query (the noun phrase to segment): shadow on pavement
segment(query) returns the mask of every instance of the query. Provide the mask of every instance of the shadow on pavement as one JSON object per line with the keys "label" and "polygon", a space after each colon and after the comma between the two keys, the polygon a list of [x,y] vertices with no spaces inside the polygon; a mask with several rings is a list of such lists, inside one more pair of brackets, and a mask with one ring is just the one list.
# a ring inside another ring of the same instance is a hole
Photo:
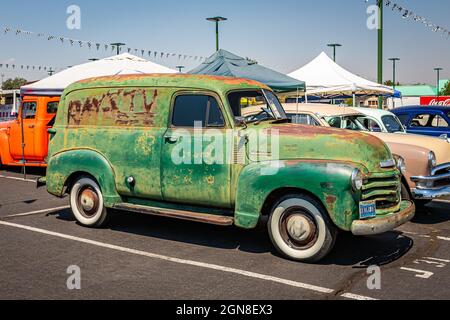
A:
{"label": "shadow on pavement", "polygon": [[[36,176],[45,176],[46,174],[46,168],[31,167],[27,167],[26,169],[26,173],[27,175]],[[0,173],[3,172],[8,173],[12,173],[20,175],[23,174],[22,167],[1,167]]]}
{"label": "shadow on pavement", "polygon": [[[266,230],[263,226],[253,230],[245,230],[234,227],[223,227],[162,217],[115,211],[111,211],[110,223],[105,229],[133,234],[144,237],[154,238],[198,245],[213,248],[227,249],[259,254],[268,253],[281,258],[272,245]],[[392,231],[381,235],[366,237],[356,237],[348,233],[340,233],[333,251],[326,259],[320,262],[321,265],[330,265],[353,266],[353,268],[366,268],[371,265],[386,265],[399,259],[407,253],[414,244],[413,240],[396,231]],[[74,218],[69,209],[53,214],[59,219],[66,221],[75,222]]]}
{"label": "shadow on pavement", "polygon": [[447,222],[450,221],[450,203],[448,202],[435,201],[430,204],[417,210],[416,214],[414,218],[411,222],[415,224],[420,224],[429,225]]}

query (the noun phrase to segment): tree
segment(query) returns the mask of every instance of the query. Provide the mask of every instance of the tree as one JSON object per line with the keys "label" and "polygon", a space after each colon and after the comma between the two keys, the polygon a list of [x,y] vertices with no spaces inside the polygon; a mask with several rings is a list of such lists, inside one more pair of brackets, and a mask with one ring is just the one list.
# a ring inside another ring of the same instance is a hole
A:
{"label": "tree", "polygon": [[450,81],[448,81],[444,86],[440,92],[440,95],[443,96],[450,96]]}
{"label": "tree", "polygon": [[19,89],[28,82],[26,79],[20,78],[16,77],[18,78],[10,79],[6,80],[3,84],[2,89],[5,90],[14,90]]}
{"label": "tree", "polygon": [[[384,85],[392,87],[393,86],[393,82],[392,80],[388,80],[384,82]],[[401,83],[397,82],[396,86],[400,86],[400,84]]]}

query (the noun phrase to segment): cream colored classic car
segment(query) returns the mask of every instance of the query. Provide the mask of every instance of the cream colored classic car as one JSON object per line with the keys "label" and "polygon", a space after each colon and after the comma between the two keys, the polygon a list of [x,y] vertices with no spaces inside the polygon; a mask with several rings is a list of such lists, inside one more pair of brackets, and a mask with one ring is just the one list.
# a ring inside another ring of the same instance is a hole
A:
{"label": "cream colored classic car", "polygon": [[402,196],[407,199],[413,199],[419,205],[423,205],[434,199],[450,199],[450,144],[443,139],[419,135],[372,132],[367,129],[360,120],[365,118],[365,115],[352,108],[333,105],[313,104],[294,104],[283,104],[287,115],[292,118],[293,122],[310,125],[329,126],[352,130],[365,131],[381,139],[387,144],[402,166],[404,174]]}

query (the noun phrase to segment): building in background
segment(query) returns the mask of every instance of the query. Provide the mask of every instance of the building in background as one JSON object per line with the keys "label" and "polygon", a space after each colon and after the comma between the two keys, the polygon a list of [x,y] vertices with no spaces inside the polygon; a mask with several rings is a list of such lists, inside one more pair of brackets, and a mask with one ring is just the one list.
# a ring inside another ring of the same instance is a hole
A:
{"label": "building in background", "polygon": [[[394,107],[394,101],[395,103],[395,107],[409,106],[414,105],[426,105],[435,104],[442,103],[440,104],[448,103],[450,106],[450,97],[442,97],[437,98],[437,93],[436,86],[421,84],[417,85],[405,85],[397,86],[396,90],[400,91],[402,95],[402,98],[388,99],[388,108],[391,109]],[[450,81],[449,79],[445,79],[440,81],[439,86],[439,90],[442,90],[446,84]]]}

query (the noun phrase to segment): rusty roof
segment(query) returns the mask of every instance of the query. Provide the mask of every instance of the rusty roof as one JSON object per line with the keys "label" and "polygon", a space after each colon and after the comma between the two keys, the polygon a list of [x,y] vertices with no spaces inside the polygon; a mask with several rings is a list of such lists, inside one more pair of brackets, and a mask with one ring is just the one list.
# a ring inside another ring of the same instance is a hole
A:
{"label": "rusty roof", "polygon": [[132,86],[145,87],[174,87],[211,90],[228,91],[233,89],[256,88],[270,89],[265,85],[256,81],[248,79],[221,76],[201,75],[173,74],[137,74],[133,75],[125,75],[107,76],[91,78],[79,81],[69,86],[65,91],[67,93],[72,91],[90,88],[105,87],[128,87]]}

